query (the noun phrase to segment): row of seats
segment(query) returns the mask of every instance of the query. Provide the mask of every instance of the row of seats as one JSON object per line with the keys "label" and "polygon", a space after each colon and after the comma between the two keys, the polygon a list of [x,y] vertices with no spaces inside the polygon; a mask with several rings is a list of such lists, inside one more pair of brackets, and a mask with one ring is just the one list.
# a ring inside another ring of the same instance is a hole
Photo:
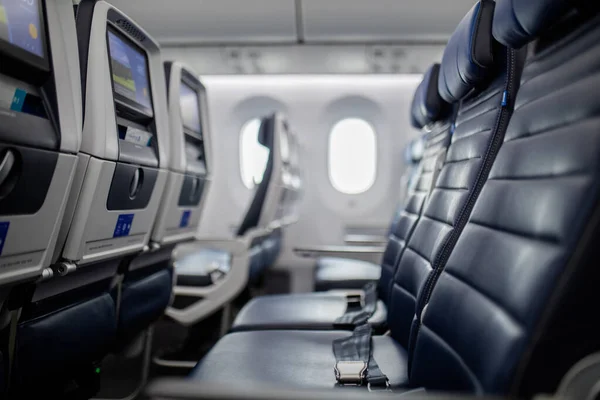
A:
{"label": "row of seats", "polygon": [[233,324],[233,332],[224,336],[198,364],[187,380],[201,384],[217,383],[232,387],[338,388],[347,386],[364,390],[367,383],[400,392],[420,387],[428,391],[450,391],[530,397],[535,394],[554,391],[561,379],[576,362],[600,349],[600,327],[592,316],[598,271],[594,264],[598,246],[600,186],[600,98],[592,88],[600,87],[600,17],[597,3],[553,0],[526,2],[480,0],[462,20],[446,46],[441,63],[430,68],[414,96],[413,119],[423,126],[424,152],[412,191],[385,250],[378,284],[365,286],[362,296],[329,292],[259,297],[243,308]]}
{"label": "row of seats", "polygon": [[[339,257],[321,257],[316,260],[314,279],[315,291],[326,291],[340,289],[360,289],[370,282],[377,282],[381,275],[381,266],[370,262]],[[410,141],[404,151],[404,160],[407,168],[401,179],[399,205],[394,214],[387,232],[387,236],[394,234],[406,205],[408,194],[413,191],[419,177],[420,164],[424,151],[424,135],[420,136]],[[417,129],[422,129],[427,121],[418,122],[415,116],[411,116],[412,124]],[[413,102],[412,106],[414,110],[411,114],[420,114],[419,102]]]}
{"label": "row of seats", "polygon": [[[16,0],[2,2],[3,24],[10,34],[1,38],[0,82],[12,98],[0,104],[0,296],[0,393],[18,398],[35,395],[60,396],[73,392],[78,397],[90,397],[98,390],[101,360],[109,353],[121,353],[143,339],[148,347],[147,328],[164,313],[179,288],[186,285],[186,269],[197,279],[199,271],[208,272],[209,281],[193,280],[191,289],[208,288],[221,296],[209,307],[220,308],[248,284],[248,276],[259,276],[276,260],[281,244],[281,227],[292,222],[293,212],[280,206],[289,202],[287,191],[298,192],[297,160],[291,160],[286,118],[278,114],[264,118],[261,131],[271,156],[268,177],[258,188],[238,233],[242,244],[234,251],[195,239],[206,193],[211,183],[211,152],[206,90],[191,68],[177,61],[163,62],[158,43],[129,17],[105,1],[84,0],[74,7],[72,0],[50,0],[26,3]],[[188,261],[176,259],[181,247],[183,253],[201,255]],[[254,272],[250,255],[257,253],[258,270]]]}

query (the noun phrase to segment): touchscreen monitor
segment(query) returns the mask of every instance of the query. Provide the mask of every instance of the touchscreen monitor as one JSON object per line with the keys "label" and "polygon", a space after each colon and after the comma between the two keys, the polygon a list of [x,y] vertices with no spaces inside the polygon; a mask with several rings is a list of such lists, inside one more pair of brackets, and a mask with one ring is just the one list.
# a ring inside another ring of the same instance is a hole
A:
{"label": "touchscreen monitor", "polygon": [[180,100],[181,116],[184,127],[193,131],[199,134],[202,134],[201,124],[199,112],[199,101],[198,92],[182,81],[180,88]]}
{"label": "touchscreen monitor", "polygon": [[152,104],[149,81],[148,66],[146,53],[131,42],[120,35],[109,30],[108,34],[109,54],[110,58],[114,93],[124,99],[127,104],[133,103],[133,105],[143,109],[146,113],[152,114]]}

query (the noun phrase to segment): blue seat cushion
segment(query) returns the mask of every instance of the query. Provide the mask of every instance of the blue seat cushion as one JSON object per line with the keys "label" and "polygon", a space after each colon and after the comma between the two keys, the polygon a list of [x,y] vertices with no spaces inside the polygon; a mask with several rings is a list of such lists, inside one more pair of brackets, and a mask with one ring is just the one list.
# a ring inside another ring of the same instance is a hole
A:
{"label": "blue seat cushion", "polygon": [[[231,329],[233,331],[290,329],[305,330],[325,330],[340,329],[334,324],[336,319],[345,313],[347,306],[347,300],[345,295],[341,293],[305,293],[263,296],[255,298],[245,305],[236,317]],[[387,309],[383,301],[378,301],[376,311],[369,321],[375,329],[381,329],[385,324],[387,316]]]}
{"label": "blue seat cushion", "polygon": [[[337,384],[334,374],[335,358],[332,351],[332,340],[348,336],[351,332],[335,331],[261,331],[231,333],[222,338],[194,369],[188,378],[195,381],[234,386],[273,386],[289,388],[316,389],[331,389]],[[389,336],[374,336],[373,341],[374,357],[383,372],[388,376],[391,386],[398,388],[407,385],[407,352]],[[354,387],[365,391],[366,387]]]}

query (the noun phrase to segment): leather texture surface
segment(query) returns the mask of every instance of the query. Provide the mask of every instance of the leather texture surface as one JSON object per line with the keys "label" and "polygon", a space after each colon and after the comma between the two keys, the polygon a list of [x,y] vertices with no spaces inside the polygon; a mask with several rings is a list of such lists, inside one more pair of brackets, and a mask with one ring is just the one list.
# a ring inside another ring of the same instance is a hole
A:
{"label": "leather texture surface", "polygon": [[417,88],[411,106],[411,123],[415,128],[420,129],[431,123],[442,119],[449,110],[449,104],[442,99],[437,89],[437,85],[440,69],[440,65],[436,63],[431,66],[425,73],[422,81]]}
{"label": "leather texture surface", "polygon": [[550,26],[554,23],[569,10],[573,1],[561,0],[540,0],[532,1],[502,0],[496,2],[496,9],[494,14],[493,27],[492,31],[495,39],[506,46],[514,48],[519,48],[529,42],[537,36],[540,31]]}
{"label": "leather texture surface", "polygon": [[[335,320],[343,315],[347,308],[347,300],[345,294],[337,293],[319,292],[321,293],[306,293],[260,296],[247,303],[238,314],[232,326],[231,331],[254,330],[294,329],[313,330],[328,330],[337,328],[334,324]],[[383,301],[378,301],[376,311],[368,321],[376,328],[381,328],[387,317],[387,309]]]}
{"label": "leather texture surface", "polygon": [[[334,339],[349,336],[350,332],[266,331],[261,332],[240,332],[228,334],[217,343],[191,373],[189,378],[199,382],[218,383],[230,386],[241,386],[245,387],[266,386],[307,389],[324,389],[333,388],[336,384],[333,368],[335,364],[335,358],[332,351],[332,343]],[[393,387],[401,387],[407,384],[406,367],[406,351],[388,336],[374,336],[373,341],[374,356],[381,369],[388,377]],[[344,390],[366,390],[365,386],[361,387],[345,387]]]}
{"label": "leather texture surface", "polygon": [[361,289],[365,284],[376,281],[380,278],[381,272],[381,266],[370,262],[358,260],[334,257],[323,257],[318,259],[316,266],[315,277],[315,291],[325,291],[333,289]]}
{"label": "leather texture surface", "polygon": [[173,286],[172,269],[164,269],[132,282],[124,282],[121,291],[121,299],[119,309],[119,315],[117,336],[119,344],[123,344],[134,337],[146,328],[163,314],[170,300]]}
{"label": "leather texture surface", "polygon": [[[454,124],[454,133],[438,178],[420,218],[398,264],[390,291],[388,322],[392,335],[404,346],[408,348],[411,328],[416,311],[417,300],[430,274],[437,268],[443,268],[445,262],[443,253],[451,251],[462,229],[471,210],[469,205],[478,194],[478,186],[484,179],[484,165],[493,161],[504,134],[503,129],[498,129],[507,77],[505,72],[499,74],[484,90],[473,92],[460,102]],[[505,55],[497,69],[508,69]],[[493,143],[496,149],[492,152]]]}
{"label": "leather texture surface", "polygon": [[116,332],[116,310],[113,298],[110,294],[107,293],[24,323],[18,326],[13,377],[15,384],[27,390],[43,384],[78,374],[81,368],[91,368],[92,362],[100,360],[110,349],[114,343]]}
{"label": "leather texture surface", "polygon": [[387,303],[389,299],[390,288],[396,268],[398,260],[404,249],[422,212],[424,204],[433,181],[438,157],[445,152],[450,140],[450,125],[448,121],[437,122],[431,126],[431,131],[427,133],[425,141],[425,148],[415,180],[414,186],[410,188],[405,206],[398,217],[393,230],[389,236],[387,244],[382,257],[381,274],[378,283],[378,291],[380,298]]}
{"label": "leather texture surface", "polygon": [[590,315],[594,313],[593,297],[597,294],[598,221],[600,174],[600,100],[597,90],[589,90],[600,87],[600,18],[596,17],[586,23],[566,22],[564,30],[554,29],[550,37],[544,37],[531,48],[504,143],[467,225],[453,252],[428,304],[414,354],[411,379],[415,384],[434,389],[473,391],[529,397],[534,392],[550,392],[572,363],[600,347],[598,323]]}
{"label": "leather texture surface", "polygon": [[450,38],[444,52],[439,74],[438,89],[442,98],[449,103],[455,103],[476,87],[481,86],[485,84],[493,66],[492,23],[494,4],[493,0],[482,0],[475,5],[460,23]]}

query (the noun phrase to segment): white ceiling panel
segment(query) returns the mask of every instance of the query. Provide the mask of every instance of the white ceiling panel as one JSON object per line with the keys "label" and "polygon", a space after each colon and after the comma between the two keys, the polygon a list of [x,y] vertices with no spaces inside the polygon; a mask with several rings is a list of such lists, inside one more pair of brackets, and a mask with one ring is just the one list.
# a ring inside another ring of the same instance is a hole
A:
{"label": "white ceiling panel", "polygon": [[304,36],[307,42],[316,41],[413,41],[446,41],[462,18],[475,3],[475,0],[302,0],[302,13]]}
{"label": "white ceiling panel", "polygon": [[155,38],[162,43],[172,44],[246,42],[293,42],[297,41],[294,0],[109,0],[109,2],[130,16]]}

